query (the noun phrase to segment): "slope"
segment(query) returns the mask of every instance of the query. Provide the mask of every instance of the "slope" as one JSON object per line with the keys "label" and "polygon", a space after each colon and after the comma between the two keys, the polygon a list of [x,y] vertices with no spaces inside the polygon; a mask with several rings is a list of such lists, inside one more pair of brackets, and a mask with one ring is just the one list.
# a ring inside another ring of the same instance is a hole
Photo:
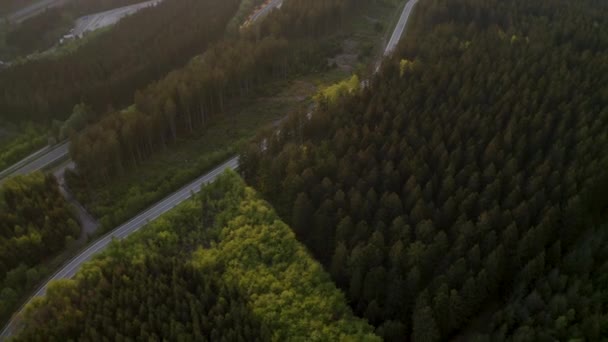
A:
{"label": "slope", "polygon": [[519,271],[559,241],[565,251],[586,228],[586,194],[596,187],[605,197],[606,189],[596,183],[608,166],[607,53],[607,4],[594,1],[523,1],[431,0],[418,2],[406,39],[370,86],[333,103],[324,103],[311,116],[297,115],[284,122],[278,134],[270,133],[248,147],[241,160],[241,169],[249,183],[266,197],[347,294],[355,312],[377,326],[381,335],[388,340],[435,341],[457,336],[477,314],[509,295]]}
{"label": "slope", "polygon": [[117,339],[141,337],[145,339],[246,340],[304,340],[323,341],[349,338],[357,340],[378,340],[371,333],[371,327],[353,316],[340,292],[331,282],[330,278],[297,241],[288,226],[281,222],[271,208],[265,203],[235,174],[231,172],[220,177],[217,182],[204,188],[197,199],[186,203],[122,242],[117,242],[83,268],[74,279],[54,283],[49,289],[48,294],[30,306],[25,318],[25,328],[16,336],[15,341],[35,339],[44,336],[46,340],[101,338]]}

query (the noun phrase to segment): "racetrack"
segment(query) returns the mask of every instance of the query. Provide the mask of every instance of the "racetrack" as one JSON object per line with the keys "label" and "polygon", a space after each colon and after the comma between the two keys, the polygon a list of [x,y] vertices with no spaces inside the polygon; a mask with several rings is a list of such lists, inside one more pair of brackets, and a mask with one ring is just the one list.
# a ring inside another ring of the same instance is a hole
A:
{"label": "racetrack", "polygon": [[84,33],[93,31],[112,25],[116,23],[126,16],[131,15],[145,8],[156,5],[163,0],[152,0],[107,11],[88,15],[77,19],[75,26],[71,33],[75,36],[82,36]]}

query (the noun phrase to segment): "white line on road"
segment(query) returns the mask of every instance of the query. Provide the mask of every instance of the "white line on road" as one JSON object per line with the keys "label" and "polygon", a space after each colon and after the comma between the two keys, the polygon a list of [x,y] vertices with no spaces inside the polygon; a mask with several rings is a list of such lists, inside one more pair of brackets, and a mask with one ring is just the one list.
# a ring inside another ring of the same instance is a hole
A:
{"label": "white line on road", "polygon": [[176,206],[191,197],[193,193],[197,193],[203,184],[212,182],[222,173],[228,169],[237,169],[239,164],[238,157],[234,157],[221,165],[182,188],[125,223],[106,235],[75,257],[46,281],[26,303],[17,312],[11,319],[0,335],[0,340],[3,340],[11,336],[18,323],[19,315],[27,304],[34,298],[45,294],[50,282],[60,279],[72,278],[83,264],[88,261],[96,254],[109,246],[114,238],[122,239],[143,227],[149,222],[156,219]]}

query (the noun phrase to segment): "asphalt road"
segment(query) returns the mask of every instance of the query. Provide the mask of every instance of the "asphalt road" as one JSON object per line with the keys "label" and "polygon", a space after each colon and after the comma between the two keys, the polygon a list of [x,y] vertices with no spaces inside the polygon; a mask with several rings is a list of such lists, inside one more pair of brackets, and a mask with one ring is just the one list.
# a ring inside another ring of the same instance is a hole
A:
{"label": "asphalt road", "polygon": [[[26,305],[34,298],[44,295],[50,282],[61,279],[68,279],[73,277],[84,263],[92,259],[93,256],[103,250],[111,243],[113,239],[123,239],[132,233],[138,230],[149,222],[157,218],[192,196],[193,193],[197,193],[200,189],[202,185],[212,182],[227,169],[234,169],[238,168],[238,157],[234,157],[203,176],[194,181],[141,213],[129,221],[115,229],[96,242],[70,261],[57,272],[27,301]],[[18,328],[19,315],[22,311],[25,304],[13,317],[9,323],[4,329],[0,335],[0,340],[4,340],[10,337],[15,329]]]}
{"label": "asphalt road", "polygon": [[15,23],[19,23],[40,13],[49,8],[56,7],[64,4],[68,2],[68,0],[41,0],[31,5],[21,9],[11,14],[6,17],[10,22]]}
{"label": "asphalt road", "polygon": [[144,8],[157,5],[163,0],[152,0],[111,10],[88,15],[77,19],[75,26],[71,33],[76,36],[80,36],[85,33],[115,24],[116,23],[126,16],[133,14]]}
{"label": "asphalt road", "polygon": [[29,156],[0,173],[0,182],[1,182],[8,177],[12,176],[21,175],[37,171],[43,169],[56,162],[68,157],[69,148],[70,142],[66,142],[53,147],[46,147]]}
{"label": "asphalt road", "polygon": [[[55,280],[72,278],[84,263],[91,260],[93,256],[104,249],[115,239],[122,239],[144,226],[149,222],[157,218],[192,196],[192,193],[198,192],[203,184],[212,182],[225,170],[238,168],[238,157],[235,157],[216,168],[138,215],[126,223],[111,232],[99,240],[73,259],[52,276],[29,300],[26,304],[36,297],[43,296],[46,292],[49,283]],[[405,6],[396,28],[385,50],[385,55],[392,53],[403,35],[412,10],[419,0],[410,0]],[[70,144],[66,143],[32,162],[20,168],[15,172],[29,172],[26,170],[45,167],[39,165],[48,165],[66,155]],[[23,306],[13,317],[0,335],[0,340],[4,340],[9,337],[18,325],[19,314],[23,311]],[[252,22],[265,15],[272,9],[282,4],[282,0],[273,0],[268,6],[252,17]]]}
{"label": "asphalt road", "polygon": [[256,22],[256,21],[270,13],[270,11],[276,8],[280,8],[283,2],[283,0],[272,0],[271,2],[259,11],[252,16],[250,20],[250,23]]}
{"label": "asphalt road", "polygon": [[388,43],[384,53],[385,56],[390,55],[395,49],[402,37],[405,31],[406,26],[411,14],[414,7],[419,0],[409,0],[405,6],[398,23]]}

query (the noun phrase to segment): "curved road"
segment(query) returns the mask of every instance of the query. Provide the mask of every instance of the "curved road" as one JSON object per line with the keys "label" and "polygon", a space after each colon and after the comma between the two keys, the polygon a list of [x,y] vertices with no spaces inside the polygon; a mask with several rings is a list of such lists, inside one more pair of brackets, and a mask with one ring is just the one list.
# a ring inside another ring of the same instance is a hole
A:
{"label": "curved road", "polygon": [[75,36],[82,36],[84,33],[97,30],[101,28],[113,25],[125,17],[133,14],[145,8],[158,5],[162,0],[152,0],[143,2],[106,11],[87,15],[77,19],[75,26],[72,33]]}
{"label": "curved road", "polygon": [[283,0],[272,0],[271,2],[262,9],[252,16],[251,21],[252,22],[254,22],[261,18],[265,16],[272,10],[275,8],[280,8],[283,2]]}
{"label": "curved road", "polygon": [[283,0],[271,0],[269,3],[259,10],[252,15],[251,16],[243,25],[243,26],[247,26],[254,23],[260,19],[264,17],[271,12],[272,9],[278,8],[280,9],[283,3]]}
{"label": "curved road", "polygon": [[122,239],[126,237],[181,203],[199,191],[202,185],[212,182],[227,169],[238,169],[238,157],[234,157],[214,169],[141,213],[132,219],[112,231],[86,249],[64,266],[49,279],[38,290],[17,313],[11,319],[0,335],[0,340],[4,340],[11,336],[14,331],[19,328],[19,315],[25,306],[35,297],[43,296],[46,292],[49,283],[55,280],[72,278],[84,263],[92,259],[93,256],[104,249],[115,239]]}
{"label": "curved road", "polygon": [[[157,218],[192,196],[192,194],[198,192],[203,184],[212,182],[223,172],[228,169],[238,169],[238,157],[234,157],[203,176],[197,179],[171,195],[138,215],[134,218],[114,230],[99,240],[73,259],[52,276],[27,302],[28,303],[35,297],[44,295],[49,284],[52,281],[60,279],[72,278],[84,263],[89,260],[96,254],[104,249],[111,243],[113,239],[122,239],[144,226],[149,222]],[[385,55],[392,53],[403,35],[412,10],[419,0],[409,0],[405,7],[395,30],[385,50]],[[19,315],[24,307],[22,307],[11,319],[0,335],[0,340],[4,340],[12,335],[13,332],[18,326]],[[59,146],[64,148],[66,155],[69,148],[68,143]],[[54,156],[62,155],[61,148]],[[38,162],[34,161],[36,165],[44,164],[45,161]],[[273,1],[273,4],[282,3],[282,1]],[[43,160],[53,159],[52,156]],[[25,166],[19,169],[23,170]]]}

